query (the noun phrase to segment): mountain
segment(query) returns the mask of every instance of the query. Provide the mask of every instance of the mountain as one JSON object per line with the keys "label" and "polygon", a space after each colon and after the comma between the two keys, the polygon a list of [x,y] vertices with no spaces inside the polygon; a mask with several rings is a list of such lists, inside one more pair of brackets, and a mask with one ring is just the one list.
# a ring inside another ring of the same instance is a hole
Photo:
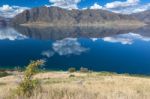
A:
{"label": "mountain", "polygon": [[132,16],[133,16],[142,21],[146,23],[150,24],[150,10],[148,10],[143,12],[137,13],[132,14]]}
{"label": "mountain", "polygon": [[68,10],[56,7],[37,7],[39,8],[34,8],[30,10],[26,10],[23,12],[19,14],[13,18],[11,23],[14,25],[20,25],[18,24],[27,25],[32,25],[49,26],[54,26],[58,25],[73,26],[71,25],[80,26],[103,26],[108,25],[106,26],[113,25],[133,25],[143,25],[143,23],[139,21],[133,16],[128,15],[118,14],[104,10],[94,10],[90,9],[84,10]]}

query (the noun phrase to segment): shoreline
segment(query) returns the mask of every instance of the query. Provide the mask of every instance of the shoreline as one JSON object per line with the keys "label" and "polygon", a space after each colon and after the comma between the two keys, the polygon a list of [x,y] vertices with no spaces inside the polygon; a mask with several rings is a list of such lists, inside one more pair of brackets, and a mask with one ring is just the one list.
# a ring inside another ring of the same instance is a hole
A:
{"label": "shoreline", "polygon": [[70,24],[64,23],[66,24],[58,23],[54,23],[40,22],[31,22],[22,24],[18,24],[21,26],[32,27],[101,27],[116,28],[135,28],[142,27],[148,25],[148,24],[138,21],[134,21],[130,20],[131,21],[126,20],[122,20],[120,21],[110,21],[106,22],[94,23],[84,23]]}
{"label": "shoreline", "polygon": [[[103,74],[116,75],[121,75],[133,77],[145,77],[143,78],[147,77],[145,78],[150,78],[150,74],[144,74],[130,73],[120,73],[108,71],[90,71],[89,69],[89,72],[85,72],[86,73],[101,73],[103,76]],[[0,73],[4,73],[13,74],[20,73],[24,71],[24,69],[19,70],[13,69],[0,69]],[[70,72],[66,70],[67,71],[63,70],[40,70],[39,73],[70,73]],[[79,70],[75,72],[72,73],[84,73],[84,72],[80,72]]]}

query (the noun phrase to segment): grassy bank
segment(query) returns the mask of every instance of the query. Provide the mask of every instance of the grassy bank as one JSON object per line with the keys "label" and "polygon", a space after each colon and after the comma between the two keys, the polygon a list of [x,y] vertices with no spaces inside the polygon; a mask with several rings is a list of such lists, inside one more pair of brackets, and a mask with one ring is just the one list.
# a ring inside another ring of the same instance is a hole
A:
{"label": "grassy bank", "polygon": [[[29,98],[30,99],[136,99],[149,99],[150,97],[150,80],[149,78],[141,77],[135,77],[125,74],[120,74],[105,72],[93,72],[87,73],[75,72],[71,73],[67,72],[58,72],[55,71],[51,72],[45,72],[39,73],[33,77],[40,79],[42,87],[42,89],[40,92],[35,90],[34,95]],[[9,76],[0,78],[0,99],[29,99],[26,97],[22,96],[13,96],[13,95],[12,91],[17,87],[18,83],[17,83],[19,80],[17,76],[13,75]]]}

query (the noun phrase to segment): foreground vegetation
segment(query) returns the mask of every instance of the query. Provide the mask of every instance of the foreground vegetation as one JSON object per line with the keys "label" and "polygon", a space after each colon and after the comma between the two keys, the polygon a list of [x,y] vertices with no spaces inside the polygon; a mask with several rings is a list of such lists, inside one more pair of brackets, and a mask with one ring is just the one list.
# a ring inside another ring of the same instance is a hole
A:
{"label": "foreground vegetation", "polygon": [[[33,75],[36,73],[35,70],[34,66],[36,67],[41,64],[42,64],[39,60],[37,65],[33,65],[35,62],[28,66],[29,68],[26,69],[25,73],[13,73],[16,75],[9,75],[5,77],[0,78],[0,99],[150,99],[150,78],[148,77],[139,77],[127,75],[105,72],[88,72],[86,68],[81,68],[81,71],[77,71],[73,68],[69,69],[69,72],[44,72]],[[17,91],[24,93],[24,92],[28,94],[16,94],[15,91],[19,88]],[[16,77],[17,74],[22,75],[24,75],[22,81],[17,75]],[[36,86],[36,87],[40,87],[40,90],[29,85],[35,84]],[[32,83],[37,80],[40,81],[40,84]],[[28,86],[22,86],[22,82],[23,84]],[[25,88],[27,88],[27,90],[21,90]],[[30,94],[26,91],[31,91],[29,92],[33,94]]]}

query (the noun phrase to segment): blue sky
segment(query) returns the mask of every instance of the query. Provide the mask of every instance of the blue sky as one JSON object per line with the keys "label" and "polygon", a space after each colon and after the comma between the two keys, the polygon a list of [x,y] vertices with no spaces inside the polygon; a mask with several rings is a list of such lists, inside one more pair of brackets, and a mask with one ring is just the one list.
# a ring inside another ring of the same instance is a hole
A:
{"label": "blue sky", "polygon": [[150,10],[150,0],[0,0],[0,15],[4,17],[12,17],[19,13],[20,13],[25,10],[28,9],[35,7],[41,6],[45,6],[49,7],[51,6],[55,6],[67,9],[81,9],[79,10],[88,9],[99,9],[108,10],[116,13],[120,13],[127,14],[139,12],[147,10]]}
{"label": "blue sky", "polygon": [[[12,6],[13,5],[20,6],[33,7],[42,6],[46,4],[48,5],[52,3],[49,2],[49,0],[0,0],[0,6],[4,5],[5,4],[11,5]],[[125,0],[81,0],[80,4],[79,2],[78,5],[80,8],[84,7],[88,7],[93,5],[95,2],[103,6],[107,3],[113,2],[116,1],[127,1]],[[148,0],[141,0],[141,2],[140,0],[141,4],[150,3],[150,1]]]}

